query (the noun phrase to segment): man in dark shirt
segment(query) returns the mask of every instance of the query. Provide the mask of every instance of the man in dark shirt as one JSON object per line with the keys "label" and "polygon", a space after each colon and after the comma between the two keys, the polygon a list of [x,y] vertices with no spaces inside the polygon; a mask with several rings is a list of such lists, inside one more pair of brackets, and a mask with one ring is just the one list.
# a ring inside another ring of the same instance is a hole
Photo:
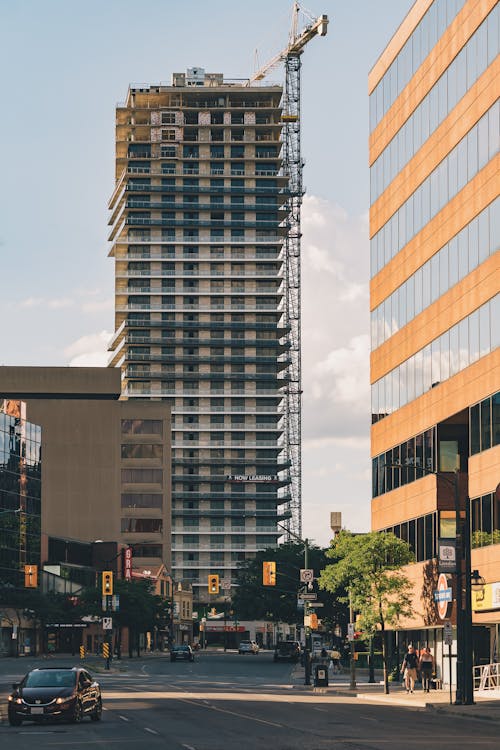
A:
{"label": "man in dark shirt", "polygon": [[404,676],[405,685],[407,693],[413,693],[415,683],[417,676],[417,672],[418,658],[412,645],[410,645],[404,659],[401,670]]}

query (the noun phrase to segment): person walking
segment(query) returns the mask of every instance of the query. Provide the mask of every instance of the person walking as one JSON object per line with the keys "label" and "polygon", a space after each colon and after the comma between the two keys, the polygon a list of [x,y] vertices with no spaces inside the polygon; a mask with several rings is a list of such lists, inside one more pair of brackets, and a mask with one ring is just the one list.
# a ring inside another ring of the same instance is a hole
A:
{"label": "person walking", "polygon": [[434,669],[434,658],[428,646],[423,650],[420,656],[419,667],[421,673],[423,690],[429,693],[431,680]]}
{"label": "person walking", "polygon": [[413,646],[410,645],[403,661],[401,671],[404,677],[405,685],[407,693],[414,693],[414,687],[417,676],[418,657]]}

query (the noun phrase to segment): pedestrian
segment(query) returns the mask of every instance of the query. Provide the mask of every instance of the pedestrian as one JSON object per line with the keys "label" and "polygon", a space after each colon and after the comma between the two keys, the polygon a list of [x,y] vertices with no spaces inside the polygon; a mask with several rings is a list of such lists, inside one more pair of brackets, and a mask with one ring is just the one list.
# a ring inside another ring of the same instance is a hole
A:
{"label": "pedestrian", "polygon": [[423,689],[425,692],[429,692],[431,679],[434,669],[434,658],[428,646],[423,650],[420,656],[419,667],[421,673]]}
{"label": "pedestrian", "polygon": [[418,658],[416,653],[414,647],[410,645],[403,661],[401,671],[404,677],[406,692],[409,693],[413,693],[415,682],[417,675]]}
{"label": "pedestrian", "polygon": [[340,673],[341,670],[340,665],[340,660],[341,656],[339,651],[337,650],[339,649],[334,649],[330,652],[332,668],[334,673]]}

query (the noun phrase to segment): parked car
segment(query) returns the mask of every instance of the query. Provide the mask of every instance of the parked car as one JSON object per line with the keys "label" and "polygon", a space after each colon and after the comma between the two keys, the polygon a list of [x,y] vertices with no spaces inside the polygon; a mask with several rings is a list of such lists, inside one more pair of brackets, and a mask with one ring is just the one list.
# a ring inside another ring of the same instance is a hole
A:
{"label": "parked car", "polygon": [[243,654],[250,653],[256,656],[259,652],[259,647],[255,641],[241,641],[239,645],[238,652],[239,654]]}
{"label": "parked car", "polygon": [[102,699],[100,686],[86,670],[79,667],[71,668],[46,668],[34,669],[27,673],[19,684],[13,684],[13,691],[8,698],[8,719],[11,726],[20,726],[25,720],[40,721],[63,719],[78,723],[87,715],[94,721],[100,720],[102,713]]}
{"label": "parked car", "polygon": [[171,647],[170,654],[170,661],[185,660],[193,662],[194,660],[194,654],[190,646],[186,644],[181,645],[175,645]]}
{"label": "parked car", "polygon": [[301,649],[299,641],[281,641],[278,642],[274,652],[274,661],[285,660],[298,662],[301,654]]}

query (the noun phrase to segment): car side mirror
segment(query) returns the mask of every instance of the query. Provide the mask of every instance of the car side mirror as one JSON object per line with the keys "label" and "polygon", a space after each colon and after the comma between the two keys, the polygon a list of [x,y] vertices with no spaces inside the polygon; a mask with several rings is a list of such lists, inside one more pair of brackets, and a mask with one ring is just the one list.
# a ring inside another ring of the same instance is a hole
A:
{"label": "car side mirror", "polygon": [[84,680],[83,683],[83,687],[86,688],[90,687],[92,684],[93,683],[89,680]]}
{"label": "car side mirror", "polygon": [[12,683],[12,686],[13,690],[17,690],[19,687],[19,683]]}

